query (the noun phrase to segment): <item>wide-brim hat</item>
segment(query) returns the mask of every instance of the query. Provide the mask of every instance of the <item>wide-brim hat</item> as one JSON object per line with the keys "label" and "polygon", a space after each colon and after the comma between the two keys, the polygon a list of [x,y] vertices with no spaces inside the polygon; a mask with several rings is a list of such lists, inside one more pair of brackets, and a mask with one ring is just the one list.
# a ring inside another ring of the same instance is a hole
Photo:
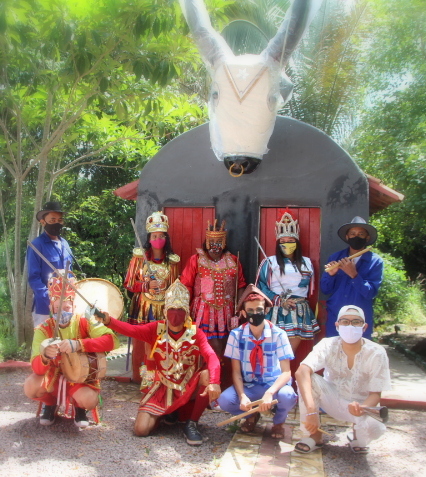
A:
{"label": "wide-brim hat", "polygon": [[377,229],[373,226],[369,224],[360,216],[357,216],[352,219],[352,221],[341,226],[338,231],[338,235],[344,242],[348,243],[346,236],[349,230],[354,227],[359,227],[363,228],[367,231],[370,238],[365,245],[370,245],[374,243],[377,239]]}
{"label": "wide-brim hat", "polygon": [[61,206],[59,202],[51,201],[45,204],[42,210],[38,211],[36,215],[36,219],[39,221],[47,214],[51,212],[65,213],[61,210]]}
{"label": "wide-brim hat", "polygon": [[273,304],[271,300],[258,288],[253,284],[249,284],[244,291],[238,302],[236,310],[237,314],[239,312],[243,309],[243,305],[249,295],[253,294],[260,295],[265,301],[265,307],[268,308],[273,306]]}

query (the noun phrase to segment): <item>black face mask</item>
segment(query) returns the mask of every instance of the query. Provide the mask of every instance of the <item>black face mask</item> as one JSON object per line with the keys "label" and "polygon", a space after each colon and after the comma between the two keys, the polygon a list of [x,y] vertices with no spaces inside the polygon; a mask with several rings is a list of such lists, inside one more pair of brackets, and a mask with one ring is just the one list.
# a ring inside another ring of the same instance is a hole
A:
{"label": "black face mask", "polygon": [[254,326],[258,326],[263,322],[265,318],[265,314],[263,313],[247,313],[247,318],[250,324],[251,324]]}
{"label": "black face mask", "polygon": [[63,227],[63,224],[59,223],[54,223],[52,224],[45,224],[44,228],[47,233],[52,236],[59,236]]}
{"label": "black face mask", "polygon": [[354,236],[356,237],[352,237],[347,240],[348,243],[353,250],[360,250],[364,248],[366,246],[367,240],[368,239],[360,237],[358,236]]}

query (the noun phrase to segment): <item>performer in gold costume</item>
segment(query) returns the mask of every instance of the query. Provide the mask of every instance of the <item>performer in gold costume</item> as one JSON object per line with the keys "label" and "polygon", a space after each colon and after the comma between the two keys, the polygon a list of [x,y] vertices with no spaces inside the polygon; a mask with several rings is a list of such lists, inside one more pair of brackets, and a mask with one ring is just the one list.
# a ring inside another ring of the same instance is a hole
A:
{"label": "performer in gold costume", "polygon": [[[129,265],[123,286],[133,294],[129,314],[129,324],[141,324],[159,320],[163,318],[165,292],[178,276],[179,272],[178,265],[180,260],[179,256],[173,253],[168,232],[169,225],[167,216],[158,211],[149,216],[146,221],[147,238],[143,249],[135,248]],[[146,356],[145,343],[133,338],[132,364],[133,370],[133,381],[141,383],[140,370],[141,365],[145,364]]]}

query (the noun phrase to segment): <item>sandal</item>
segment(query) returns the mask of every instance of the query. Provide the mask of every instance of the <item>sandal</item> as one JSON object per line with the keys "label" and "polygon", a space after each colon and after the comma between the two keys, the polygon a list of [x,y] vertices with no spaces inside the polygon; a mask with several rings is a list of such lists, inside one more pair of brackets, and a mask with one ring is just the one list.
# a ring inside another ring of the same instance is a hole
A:
{"label": "sandal", "polygon": [[284,424],[276,424],[272,426],[271,431],[271,437],[275,439],[283,439],[285,435],[284,426]]}
{"label": "sandal", "polygon": [[317,449],[321,449],[323,446],[323,442],[317,443],[313,438],[309,437],[305,437],[295,444],[295,446],[294,450],[300,453],[305,454],[311,453]]}
{"label": "sandal", "polygon": [[259,419],[260,419],[260,414],[261,413],[257,412],[250,416],[249,416],[241,426],[240,428],[241,432],[245,433],[249,433],[253,432]]}
{"label": "sandal", "polygon": [[354,439],[353,433],[352,432],[347,435],[348,442],[349,440],[349,445],[351,449],[354,454],[368,454],[369,450],[369,447],[366,447],[360,446],[357,439]]}

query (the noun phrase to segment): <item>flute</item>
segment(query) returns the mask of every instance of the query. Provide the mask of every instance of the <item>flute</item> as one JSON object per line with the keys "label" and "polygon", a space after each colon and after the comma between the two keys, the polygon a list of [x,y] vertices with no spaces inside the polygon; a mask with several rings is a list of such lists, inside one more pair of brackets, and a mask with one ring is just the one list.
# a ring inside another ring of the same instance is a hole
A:
{"label": "flute", "polygon": [[[352,259],[362,255],[372,249],[372,246],[369,246],[364,249],[360,251],[356,252],[356,253],[346,258],[351,259]],[[340,266],[340,263],[337,263],[333,265],[327,267],[327,264],[325,267],[325,271],[328,272]]]}

